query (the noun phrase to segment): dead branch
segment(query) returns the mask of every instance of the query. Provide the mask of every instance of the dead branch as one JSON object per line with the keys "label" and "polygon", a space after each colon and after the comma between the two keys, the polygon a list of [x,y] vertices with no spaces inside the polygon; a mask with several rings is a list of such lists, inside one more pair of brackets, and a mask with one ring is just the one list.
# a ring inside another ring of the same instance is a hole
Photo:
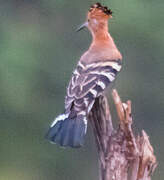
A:
{"label": "dead branch", "polygon": [[100,173],[100,180],[151,180],[151,176],[155,169],[157,164],[153,149],[149,141],[149,137],[143,129],[141,136],[135,137],[132,128],[131,101],[127,101],[127,102],[123,104],[116,90],[113,90],[112,94],[116,109],[119,120],[119,126],[117,130],[113,128],[111,116],[107,99],[105,96],[102,96],[97,99],[96,100],[92,110],[89,116],[90,121],[91,121],[98,150],[99,157]]}

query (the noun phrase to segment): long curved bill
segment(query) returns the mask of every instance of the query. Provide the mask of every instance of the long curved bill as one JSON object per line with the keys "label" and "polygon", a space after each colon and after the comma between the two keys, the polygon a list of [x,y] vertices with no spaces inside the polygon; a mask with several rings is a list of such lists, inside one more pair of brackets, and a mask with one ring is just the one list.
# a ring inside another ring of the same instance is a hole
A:
{"label": "long curved bill", "polygon": [[80,27],[77,28],[76,32],[78,32],[85,28],[86,27],[88,27],[88,22],[83,23]]}

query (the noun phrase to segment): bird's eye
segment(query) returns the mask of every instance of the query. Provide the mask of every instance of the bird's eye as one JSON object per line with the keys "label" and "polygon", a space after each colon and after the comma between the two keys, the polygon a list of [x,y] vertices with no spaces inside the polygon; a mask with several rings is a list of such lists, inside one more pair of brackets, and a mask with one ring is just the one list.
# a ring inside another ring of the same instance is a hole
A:
{"label": "bird's eye", "polygon": [[89,18],[88,21],[89,22],[90,22]]}

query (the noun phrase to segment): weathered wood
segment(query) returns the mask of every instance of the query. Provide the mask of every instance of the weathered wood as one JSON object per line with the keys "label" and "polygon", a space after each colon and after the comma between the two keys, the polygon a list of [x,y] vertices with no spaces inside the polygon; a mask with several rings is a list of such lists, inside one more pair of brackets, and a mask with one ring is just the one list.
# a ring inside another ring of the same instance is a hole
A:
{"label": "weathered wood", "polygon": [[112,120],[108,103],[107,98],[104,96],[97,98],[90,114],[89,113],[89,118],[92,124],[96,141],[99,157],[100,176],[99,180],[151,180],[151,176],[155,169],[157,164],[153,149],[149,141],[149,139],[144,129],[141,136],[135,137],[132,128],[131,102],[130,100],[123,104],[116,90],[113,90],[112,94],[116,109],[119,120],[119,127],[116,129],[113,128]]}

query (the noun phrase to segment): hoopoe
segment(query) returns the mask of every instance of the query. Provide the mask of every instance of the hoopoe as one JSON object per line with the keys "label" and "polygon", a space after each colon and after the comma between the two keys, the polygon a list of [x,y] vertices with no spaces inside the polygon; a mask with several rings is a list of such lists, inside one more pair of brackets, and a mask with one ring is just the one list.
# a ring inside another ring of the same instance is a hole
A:
{"label": "hoopoe", "polygon": [[120,71],[122,62],[122,56],[115,44],[111,36],[108,31],[108,21],[112,16],[112,11],[106,7],[102,6],[99,2],[91,6],[87,14],[87,21],[77,30],[81,30],[82,28],[87,27],[92,35],[92,42],[89,48],[81,57],[74,72],[70,81],[67,89],[67,93],[65,99],[65,109],[64,113],[60,115],[53,121],[47,134],[47,138],[53,143],[59,144],[62,146],[79,147],[83,145],[84,139],[87,129],[87,117],[92,108],[96,98],[99,97],[115,78],[118,72]]}

